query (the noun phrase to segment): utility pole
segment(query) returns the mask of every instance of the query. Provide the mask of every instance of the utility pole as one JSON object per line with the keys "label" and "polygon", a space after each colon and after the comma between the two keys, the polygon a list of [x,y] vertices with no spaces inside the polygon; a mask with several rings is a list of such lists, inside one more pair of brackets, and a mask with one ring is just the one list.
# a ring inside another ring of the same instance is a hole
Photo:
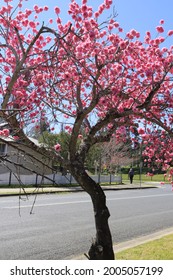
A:
{"label": "utility pole", "polygon": [[139,163],[140,175],[139,173],[140,177],[140,188],[142,184],[142,165],[143,167],[142,158],[142,141],[140,144],[140,165]]}

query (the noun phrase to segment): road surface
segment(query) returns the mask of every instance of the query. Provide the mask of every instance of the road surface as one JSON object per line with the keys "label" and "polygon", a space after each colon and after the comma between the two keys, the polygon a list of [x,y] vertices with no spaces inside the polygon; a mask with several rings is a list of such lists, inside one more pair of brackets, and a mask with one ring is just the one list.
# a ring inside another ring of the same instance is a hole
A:
{"label": "road surface", "polygon": [[[11,259],[43,259],[47,260],[52,259],[69,259],[73,257],[87,252],[95,234],[94,221],[91,201],[88,195],[82,191],[78,193],[44,195],[38,195],[32,214],[30,213],[34,200],[34,196],[30,196],[29,200],[24,200],[20,201],[20,214],[19,211],[19,198],[14,196],[6,197],[0,197],[0,259],[8,260]],[[112,191],[106,191],[107,203],[111,213],[110,222],[110,226],[113,238],[115,244],[138,237],[142,235],[146,235],[173,226],[173,193],[170,186],[166,186],[156,189],[151,189]]]}

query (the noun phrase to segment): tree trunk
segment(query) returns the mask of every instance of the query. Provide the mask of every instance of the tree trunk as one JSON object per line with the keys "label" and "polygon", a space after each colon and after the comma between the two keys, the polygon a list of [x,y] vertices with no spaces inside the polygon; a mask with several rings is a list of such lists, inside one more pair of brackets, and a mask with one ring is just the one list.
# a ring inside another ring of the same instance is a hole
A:
{"label": "tree trunk", "polygon": [[91,246],[88,253],[88,259],[93,260],[114,260],[114,256],[112,240],[111,234],[108,222],[108,218],[110,217],[110,214],[108,209],[106,205],[106,197],[102,189],[99,184],[96,183],[92,178],[88,176],[84,169],[81,165],[77,164],[77,166],[73,166],[71,172],[73,176],[83,189],[90,195],[93,205],[94,215],[95,219],[96,233],[96,237]]}

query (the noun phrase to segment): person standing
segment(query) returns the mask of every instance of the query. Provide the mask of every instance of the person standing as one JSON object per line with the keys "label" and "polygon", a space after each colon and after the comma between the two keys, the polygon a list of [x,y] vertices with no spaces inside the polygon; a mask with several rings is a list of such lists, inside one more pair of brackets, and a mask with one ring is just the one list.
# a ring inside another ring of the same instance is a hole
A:
{"label": "person standing", "polygon": [[129,175],[130,183],[131,185],[133,182],[134,172],[132,168],[130,168],[128,175]]}

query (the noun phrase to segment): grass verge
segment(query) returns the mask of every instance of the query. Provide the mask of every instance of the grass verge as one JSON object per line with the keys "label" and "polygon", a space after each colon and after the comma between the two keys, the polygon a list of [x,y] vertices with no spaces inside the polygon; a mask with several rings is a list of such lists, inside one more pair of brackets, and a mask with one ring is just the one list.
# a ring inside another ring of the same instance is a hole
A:
{"label": "grass verge", "polygon": [[173,260],[173,234],[171,234],[155,240],[146,243],[120,252],[116,254],[116,259],[121,260]]}
{"label": "grass verge", "polygon": [[[164,176],[164,174],[156,174],[152,177],[148,176],[145,174],[141,174],[141,180],[144,182],[162,182],[162,181],[166,183],[168,183],[167,177],[166,179]],[[135,183],[135,181],[140,181],[140,176],[139,174],[135,174],[133,179]],[[129,182],[128,174],[122,174],[122,180],[124,181],[128,180]]]}

